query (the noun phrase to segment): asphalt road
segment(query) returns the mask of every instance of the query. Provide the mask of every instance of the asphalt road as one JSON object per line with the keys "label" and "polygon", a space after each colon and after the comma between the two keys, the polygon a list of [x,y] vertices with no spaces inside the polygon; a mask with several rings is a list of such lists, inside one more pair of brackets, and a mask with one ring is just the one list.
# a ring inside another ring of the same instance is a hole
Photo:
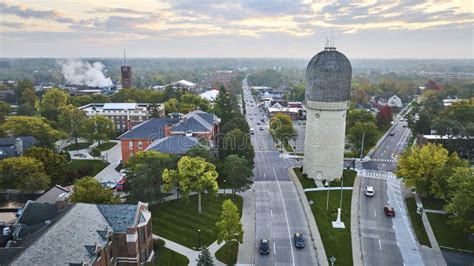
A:
{"label": "asphalt road", "polygon": [[[403,199],[403,188],[400,180],[398,180],[393,172],[396,168],[396,162],[399,156],[403,151],[411,135],[410,130],[405,126],[406,122],[400,121],[396,121],[378,147],[371,156],[370,161],[364,162],[362,173],[359,215],[360,219],[360,227],[362,250],[365,265],[424,265],[422,260],[421,253],[413,234]],[[391,218],[385,216],[383,209],[387,204],[393,207],[396,213],[395,217]],[[373,186],[375,189],[375,196],[371,198],[365,196],[365,190],[366,186]]]}
{"label": "asphalt road", "polygon": [[[268,118],[259,110],[244,80],[243,85],[245,99],[248,101],[246,105],[247,113],[247,119],[251,127],[255,129],[255,134],[250,137],[254,146],[256,156],[254,173],[255,187],[256,220],[255,245],[255,265],[317,265],[315,251],[309,247],[314,246],[309,237],[309,227],[304,217],[303,209],[299,201],[296,189],[288,174],[288,167],[296,164],[296,160],[280,158],[280,152],[275,147],[267,128]],[[295,249],[292,235],[297,232],[302,232],[307,246],[303,249]],[[270,239],[270,255],[259,255],[259,243],[262,238]],[[262,117],[265,122],[261,122]]]}

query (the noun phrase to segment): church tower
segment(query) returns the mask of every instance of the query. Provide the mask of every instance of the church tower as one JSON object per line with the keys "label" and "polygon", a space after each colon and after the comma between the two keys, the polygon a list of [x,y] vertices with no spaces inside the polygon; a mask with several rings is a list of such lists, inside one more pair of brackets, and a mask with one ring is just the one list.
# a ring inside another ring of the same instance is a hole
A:
{"label": "church tower", "polygon": [[305,92],[306,114],[307,120],[306,122],[303,172],[307,174],[309,178],[322,180],[325,179],[330,181],[334,179],[342,177],[344,154],[345,136],[346,116],[346,112],[349,106],[351,82],[352,70],[350,62],[345,55],[337,51],[336,48],[327,44],[325,49],[313,57],[309,63],[306,70],[306,88]]}

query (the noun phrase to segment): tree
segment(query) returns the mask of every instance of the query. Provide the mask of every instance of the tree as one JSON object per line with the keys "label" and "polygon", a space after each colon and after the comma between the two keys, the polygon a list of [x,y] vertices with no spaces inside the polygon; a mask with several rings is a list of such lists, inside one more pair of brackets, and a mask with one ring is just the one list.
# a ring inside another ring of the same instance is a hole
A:
{"label": "tree", "polygon": [[126,162],[125,165],[127,180],[127,187],[131,197],[135,200],[150,202],[156,200],[161,200],[162,193],[161,188],[163,184],[162,174],[164,169],[176,167],[177,157],[173,155],[166,154],[155,151],[146,151],[137,153]]}
{"label": "tree", "polygon": [[10,104],[6,103],[7,102],[0,101],[0,122],[6,121],[5,120],[5,119],[9,114],[11,110]]}
{"label": "tree", "polygon": [[390,107],[387,105],[386,105],[379,110],[376,117],[377,122],[376,123],[379,129],[380,128],[384,128],[389,126],[393,119],[392,111]]}
{"label": "tree", "polygon": [[7,189],[18,189],[26,191],[31,191],[44,189],[48,187],[50,183],[50,179],[45,172],[42,162],[33,158],[27,157],[13,157],[0,160],[0,188]]}
{"label": "tree", "polygon": [[473,234],[474,232],[474,203],[473,199],[474,183],[474,169],[467,167],[460,167],[455,169],[454,173],[448,180],[450,191],[447,206],[446,204],[445,209],[450,215],[450,222],[462,228],[466,233]]}
{"label": "tree", "polygon": [[60,108],[66,106],[68,99],[68,95],[65,91],[58,88],[52,88],[47,90],[43,96],[41,101],[39,105],[39,110],[42,116],[52,121],[58,121],[58,117],[60,113]]}
{"label": "tree", "polygon": [[236,241],[242,244],[243,240],[243,234],[242,223],[241,225],[238,209],[236,205],[230,200],[226,199],[223,203],[221,212],[220,219],[216,224],[217,232],[217,243],[219,244],[224,241],[226,244],[232,241]]}
{"label": "tree", "polygon": [[226,183],[232,188],[233,197],[235,198],[235,191],[244,191],[250,188],[251,184],[253,183],[252,176],[253,175],[251,166],[247,160],[236,155],[230,155],[225,158],[223,172],[226,179]]}
{"label": "tree", "polygon": [[169,191],[174,187],[178,187],[183,194],[184,198],[187,200],[191,191],[197,192],[198,196],[198,213],[201,213],[201,196],[202,192],[207,191],[213,193],[217,193],[218,189],[218,185],[216,181],[218,174],[215,168],[216,168],[214,164],[207,162],[202,158],[198,157],[194,157],[184,156],[179,160],[177,170],[164,169],[162,177],[164,184],[164,190]]}
{"label": "tree", "polygon": [[431,119],[427,112],[424,111],[420,113],[419,112],[418,119],[415,123],[414,127],[414,131],[418,134],[430,134],[431,132]]}
{"label": "tree", "polygon": [[277,114],[272,117],[269,124],[272,135],[282,143],[287,142],[289,138],[291,138],[295,136],[296,132],[293,127],[293,123],[290,117],[290,116],[282,114]]}
{"label": "tree", "polygon": [[166,114],[172,113],[174,112],[178,112],[178,102],[176,98],[171,98],[165,102],[164,105]]}
{"label": "tree", "polygon": [[65,136],[64,132],[59,131],[54,129],[48,124],[44,118],[39,117],[17,116],[9,116],[6,120],[0,127],[0,131],[2,131],[14,136],[32,136],[38,140],[40,145],[47,147],[53,148],[55,142]]}
{"label": "tree", "polygon": [[253,161],[255,154],[253,147],[251,143],[250,136],[246,133],[243,132],[239,129],[234,129],[227,133],[219,144],[220,154],[221,158],[225,159],[228,155],[235,154],[246,159],[253,166]]}
{"label": "tree", "polygon": [[221,122],[224,124],[232,118],[232,111],[233,109],[231,101],[230,96],[224,86],[221,86],[219,90],[219,94],[216,96],[215,103],[213,110],[214,113],[220,118],[221,118]]}
{"label": "tree", "polygon": [[33,147],[27,150],[26,149],[24,156],[28,157],[33,158],[39,161],[43,164],[46,174],[50,177],[51,181],[51,185],[55,185],[58,184],[63,185],[65,181],[64,179],[66,174],[67,162],[65,156],[57,153],[53,150],[48,148],[40,147]]}
{"label": "tree", "polygon": [[363,153],[365,154],[370,148],[376,144],[378,135],[377,130],[375,123],[371,122],[357,122],[347,129],[347,134],[346,134],[349,145],[354,152],[361,152],[362,144],[362,139],[364,139],[364,149]]}
{"label": "tree", "polygon": [[454,167],[465,166],[467,162],[461,161],[455,152],[449,157],[448,152],[442,145],[429,143],[423,146],[418,146],[403,153],[398,162],[397,175],[401,177],[407,186],[414,187],[421,196],[438,197],[446,197],[449,190],[448,187],[448,177],[452,175],[453,169]]}
{"label": "tree", "polygon": [[14,89],[16,98],[16,101],[19,105],[18,111],[18,115],[33,115],[35,112],[35,106],[37,99],[37,98],[33,84],[28,80],[22,80],[18,81],[17,85]]}
{"label": "tree", "polygon": [[186,155],[190,157],[200,157],[204,159],[208,162],[215,164],[216,163],[216,159],[213,151],[209,148],[198,145],[189,149]]}
{"label": "tree", "polygon": [[109,118],[102,116],[95,116],[86,119],[84,124],[85,128],[85,137],[90,141],[98,141],[99,146],[102,141],[108,141],[112,137],[113,137],[116,132],[115,127],[113,123]]}
{"label": "tree", "polygon": [[202,246],[201,251],[197,259],[197,266],[213,266],[215,265],[211,254],[206,246]]}
{"label": "tree", "polygon": [[364,109],[350,109],[347,114],[346,126],[347,130],[352,127],[355,123],[359,122],[364,123],[369,123],[373,122],[375,125],[376,121],[375,116],[370,112]]}
{"label": "tree", "polygon": [[119,199],[113,194],[113,190],[103,187],[101,183],[93,177],[87,177],[87,176],[75,180],[74,185],[72,197],[72,201],[75,202],[89,203],[98,204],[110,204],[119,203]]}
{"label": "tree", "polygon": [[75,141],[76,146],[78,142],[78,138],[88,135],[85,132],[85,128],[86,124],[85,123],[87,118],[84,112],[71,105],[60,107],[59,111],[59,115],[58,119],[59,123],[59,127],[67,134],[68,134],[70,139]]}

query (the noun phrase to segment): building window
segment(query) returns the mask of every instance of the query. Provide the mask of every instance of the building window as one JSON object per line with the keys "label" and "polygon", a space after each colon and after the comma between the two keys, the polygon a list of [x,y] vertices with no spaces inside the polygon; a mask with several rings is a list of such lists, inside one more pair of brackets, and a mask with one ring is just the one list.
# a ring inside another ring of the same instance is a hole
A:
{"label": "building window", "polygon": [[138,148],[140,151],[143,147],[143,145],[142,141],[138,141]]}
{"label": "building window", "polygon": [[129,141],[129,149],[133,149],[133,141]]}

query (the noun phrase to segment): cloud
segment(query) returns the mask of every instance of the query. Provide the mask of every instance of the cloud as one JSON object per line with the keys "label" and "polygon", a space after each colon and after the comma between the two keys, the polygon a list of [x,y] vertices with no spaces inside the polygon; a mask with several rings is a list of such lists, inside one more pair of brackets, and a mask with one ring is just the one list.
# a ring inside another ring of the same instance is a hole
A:
{"label": "cloud", "polygon": [[49,10],[45,11],[41,10],[37,10],[29,8],[24,5],[8,5],[4,3],[0,3],[0,14],[13,15],[18,16],[18,17],[27,19],[31,18],[55,21],[61,23],[72,23],[76,20],[61,16],[60,13],[54,10]]}
{"label": "cloud", "polygon": [[131,15],[149,15],[153,14],[153,12],[145,11],[141,11],[133,9],[125,8],[98,8],[88,12],[87,13],[95,14],[100,13],[100,14],[105,13],[115,13]]}

